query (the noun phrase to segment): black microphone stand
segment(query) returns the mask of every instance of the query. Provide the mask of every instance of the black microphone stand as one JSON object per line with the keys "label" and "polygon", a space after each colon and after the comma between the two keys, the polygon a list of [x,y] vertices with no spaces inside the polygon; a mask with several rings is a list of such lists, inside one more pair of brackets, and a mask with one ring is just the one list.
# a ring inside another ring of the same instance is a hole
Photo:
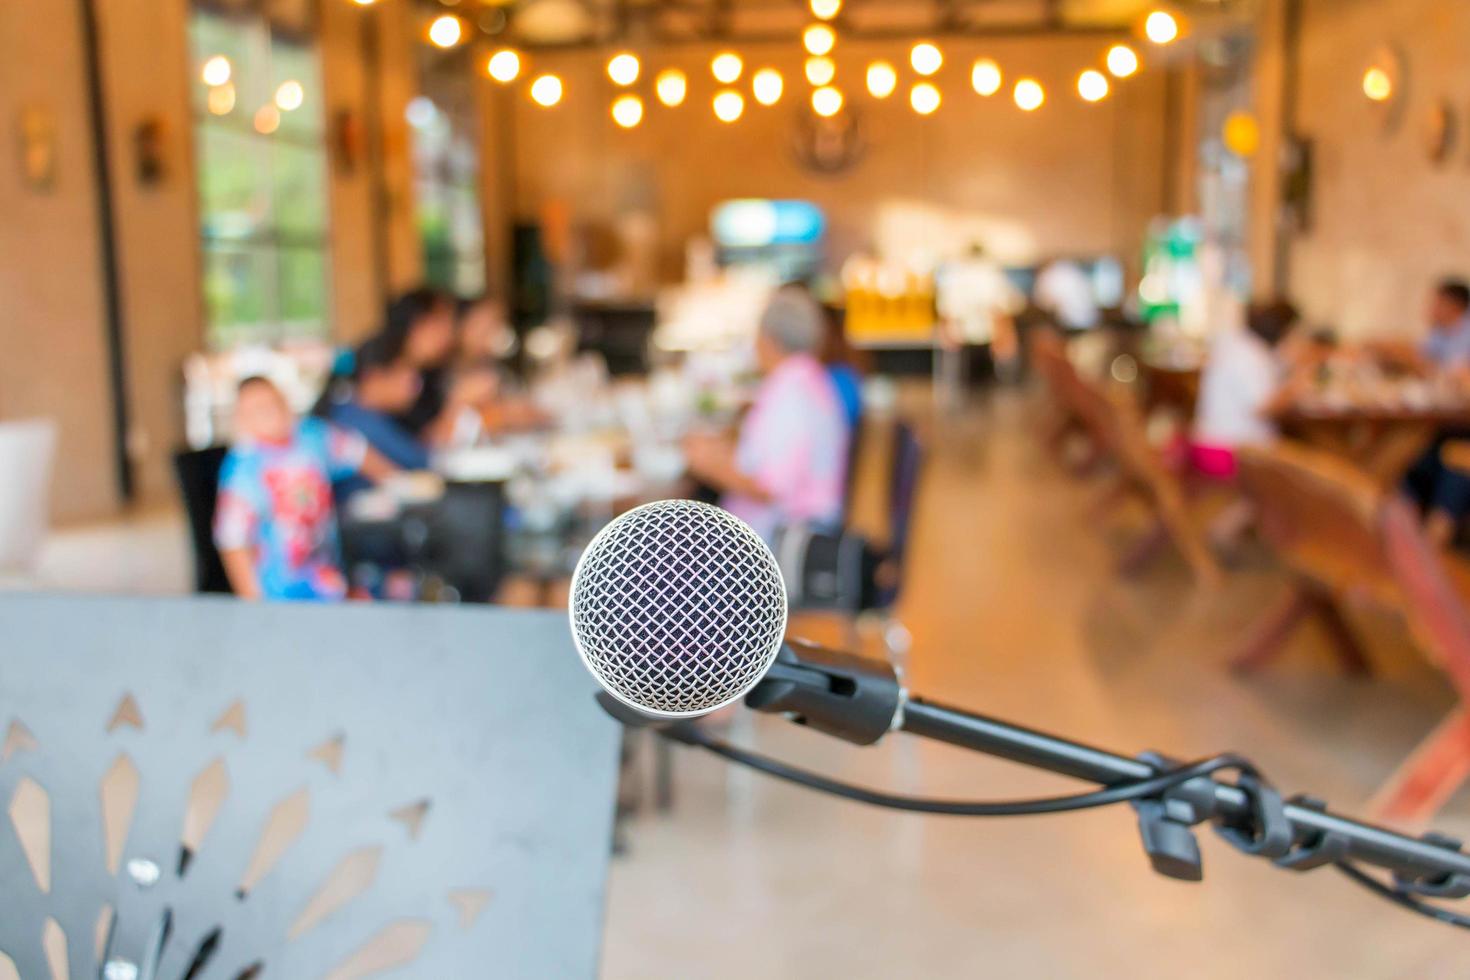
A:
{"label": "black microphone stand", "polygon": [[[1162,755],[1125,756],[907,695],[891,665],[792,640],[783,648],[770,671],[745,699],[748,708],[787,715],[795,722],[860,745],[872,744],[891,731],[903,731],[1106,787],[1136,787],[1154,780],[1165,786],[1157,793],[1127,797],[1136,810],[1144,848],[1155,871],[1172,878],[1194,881],[1202,879],[1202,862],[1194,827],[1207,823],[1239,851],[1272,860],[1279,867],[1300,872],[1335,863],[1356,878],[1404,904],[1414,904],[1412,897],[1459,898],[1470,896],[1470,859],[1457,840],[1433,833],[1418,839],[1331,813],[1323,802],[1302,795],[1285,799],[1248,767],[1234,783],[1206,775],[1172,782],[1167,778],[1180,764]],[[665,728],[668,737],[709,748],[711,741],[686,723]],[[1372,865],[1393,872],[1396,890],[1363,877],[1354,864]],[[602,703],[624,722],[640,722],[605,696]],[[1457,916],[1432,907],[1417,909],[1452,922]]]}

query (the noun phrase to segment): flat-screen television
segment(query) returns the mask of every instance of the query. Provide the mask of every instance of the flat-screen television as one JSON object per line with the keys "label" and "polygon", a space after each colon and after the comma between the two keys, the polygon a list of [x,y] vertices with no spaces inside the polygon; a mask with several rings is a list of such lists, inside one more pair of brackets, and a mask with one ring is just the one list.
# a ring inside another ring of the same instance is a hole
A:
{"label": "flat-screen television", "polygon": [[734,199],[719,203],[711,213],[710,226],[719,261],[722,265],[760,265],[771,268],[782,281],[810,278],[820,270],[826,221],[822,210],[811,202],[798,200]]}

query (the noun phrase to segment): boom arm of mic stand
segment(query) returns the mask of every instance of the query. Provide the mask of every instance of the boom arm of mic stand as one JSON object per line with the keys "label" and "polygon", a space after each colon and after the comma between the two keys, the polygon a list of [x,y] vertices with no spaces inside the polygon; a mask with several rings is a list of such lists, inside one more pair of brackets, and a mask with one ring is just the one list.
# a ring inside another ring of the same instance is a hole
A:
{"label": "boom arm of mic stand", "polygon": [[[1201,776],[1135,805],[1144,845],[1155,870],[1170,877],[1199,881],[1203,870],[1192,827],[1208,821],[1237,849],[1273,860],[1280,867],[1303,872],[1329,863],[1358,862],[1390,870],[1401,887],[1425,896],[1455,898],[1470,896],[1470,861],[1457,840],[1433,834],[1418,839],[1330,813],[1323,803],[1303,796],[1284,801],[1267,783],[1246,775],[1236,785]],[[790,715],[793,721],[857,744],[872,744],[894,729],[1104,786],[1137,782],[1160,776],[1172,768],[1171,760],[1155,755],[1132,758],[909,696],[890,665],[792,640],[782,649],[769,673],[745,699],[751,709]]]}

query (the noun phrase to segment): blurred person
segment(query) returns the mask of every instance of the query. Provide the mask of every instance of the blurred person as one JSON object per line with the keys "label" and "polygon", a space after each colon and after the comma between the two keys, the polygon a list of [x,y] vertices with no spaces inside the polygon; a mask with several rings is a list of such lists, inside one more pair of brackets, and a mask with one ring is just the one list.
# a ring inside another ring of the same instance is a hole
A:
{"label": "blurred person", "polygon": [[[367,341],[355,351],[350,379],[347,389],[322,406],[321,415],[340,429],[361,434],[370,447],[396,467],[403,470],[426,470],[430,464],[430,448],[399,421],[399,417],[413,406],[419,395],[422,382],[419,373],[401,352],[395,349],[387,336],[378,336]],[[354,474],[336,483],[337,499],[344,500],[370,486],[371,482],[360,474]]]}
{"label": "blurred person", "polygon": [[438,446],[450,443],[465,411],[488,401],[494,395],[495,379],[488,371],[458,372],[453,371],[457,352],[457,329],[454,303],[447,295],[428,288],[419,288],[403,294],[389,305],[382,334],[391,348],[399,351],[420,375],[420,391],[413,404],[398,416],[398,421],[427,445]]}
{"label": "blurred person", "polygon": [[1470,285],[1460,278],[1445,278],[1436,285],[1429,299],[1426,314],[1428,333],[1416,344],[1402,341],[1380,340],[1367,345],[1369,350],[1388,365],[1427,375],[1450,372],[1470,373]]}
{"label": "blurred person", "polygon": [[395,473],[394,466],[370,448],[361,435],[340,430],[313,416],[297,423],[278,387],[263,377],[250,377],[240,383],[235,413],[235,441],[221,468],[214,537],[234,593],[245,599],[338,601],[347,595],[347,583],[340,567],[338,533],[331,489],[332,481],[359,473],[375,481]]}
{"label": "blurred person", "polygon": [[[1024,300],[998,263],[989,257],[982,244],[973,242],[965,256],[945,263],[939,268],[936,280],[936,302],[941,321],[941,342],[946,351],[955,352],[967,345],[989,344],[997,376],[1006,379],[1013,378],[1019,366],[1019,345],[1014,318],[1024,305]],[[950,377],[946,382],[956,387],[964,383],[962,377]],[[950,359],[959,374],[962,363],[958,356]]]}
{"label": "blurred person", "polygon": [[475,299],[461,302],[458,313],[457,362],[463,365],[496,362],[509,368],[519,346],[515,332],[508,319],[505,303],[495,295],[487,293]]}
{"label": "blurred person", "polygon": [[752,408],[744,418],[735,445],[718,436],[690,436],[684,444],[690,476],[719,491],[721,505],[747,522],[769,542],[783,523],[830,527],[840,523],[849,435],[842,406],[830,378],[816,356],[825,335],[823,311],[805,290],[784,288],[775,292],[760,320],[755,353],[763,379]]}
{"label": "blurred person", "polygon": [[1036,307],[1050,315],[1060,328],[1069,331],[1090,330],[1098,325],[1101,315],[1092,279],[1079,263],[1068,259],[1056,259],[1046,264],[1037,276],[1033,289],[1033,302]]}
{"label": "blurred person", "polygon": [[494,376],[494,387],[475,407],[479,429],[491,433],[523,430],[544,426],[549,419],[525,394],[516,362],[519,345],[518,339],[508,319],[504,302],[490,293],[476,299],[462,302],[459,309],[458,346],[451,382],[462,376],[477,377],[487,373]]}

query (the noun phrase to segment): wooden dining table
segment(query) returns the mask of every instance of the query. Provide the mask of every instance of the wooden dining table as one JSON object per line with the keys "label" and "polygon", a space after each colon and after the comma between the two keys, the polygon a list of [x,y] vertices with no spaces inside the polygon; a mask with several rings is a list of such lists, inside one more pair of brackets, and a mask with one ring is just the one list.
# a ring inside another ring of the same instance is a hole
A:
{"label": "wooden dining table", "polygon": [[1470,400],[1464,403],[1417,406],[1405,404],[1292,404],[1274,413],[1273,417],[1283,434],[1348,459],[1375,478],[1384,488],[1397,485],[1417,459],[1429,448],[1440,433],[1447,430],[1470,430]]}

